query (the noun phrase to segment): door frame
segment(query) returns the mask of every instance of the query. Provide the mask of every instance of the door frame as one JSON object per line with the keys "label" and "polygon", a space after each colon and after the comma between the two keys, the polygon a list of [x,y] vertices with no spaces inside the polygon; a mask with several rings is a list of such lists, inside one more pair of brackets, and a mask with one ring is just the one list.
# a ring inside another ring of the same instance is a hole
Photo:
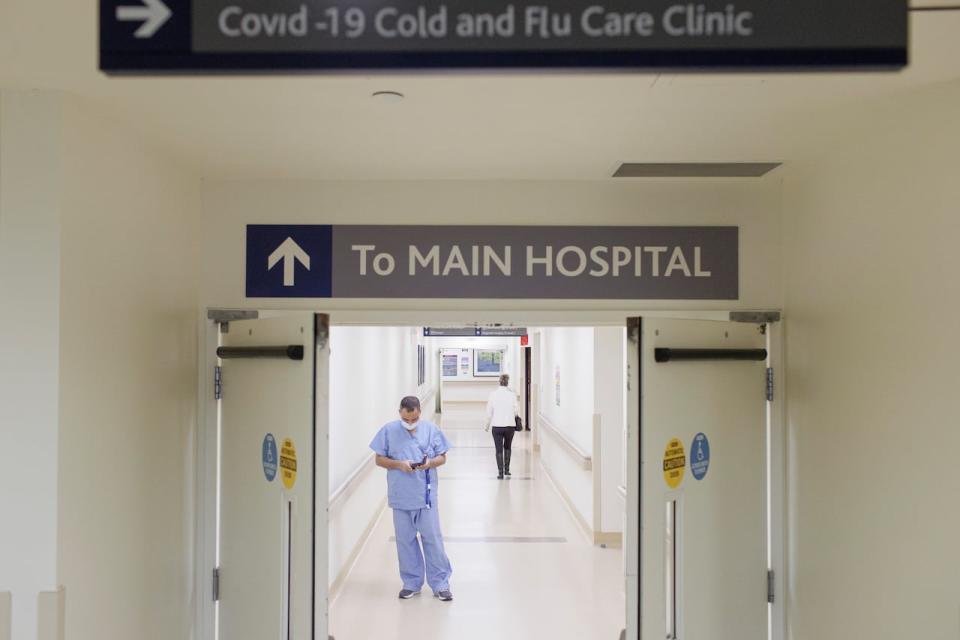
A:
{"label": "door frame", "polygon": [[[220,340],[219,324],[213,318],[220,314],[238,314],[237,319],[248,314],[258,314],[262,317],[307,311],[329,315],[331,326],[423,326],[448,321],[462,324],[463,310],[456,311],[451,303],[447,309],[399,312],[395,310],[382,309],[328,310],[313,304],[299,309],[276,309],[257,307],[227,311],[212,307],[203,309],[198,320],[198,427],[195,441],[193,483],[195,490],[193,586],[197,595],[193,623],[197,639],[211,640],[215,637],[216,609],[213,599],[213,569],[217,559],[217,463],[219,414],[215,391],[214,371],[219,362],[215,352]],[[772,402],[768,402],[768,483],[771,502],[768,512],[770,565],[774,572],[775,600],[771,606],[772,640],[786,640],[788,568],[786,562],[787,490],[785,413],[784,322],[780,319],[767,323],[768,367],[773,368],[775,389]],[[479,311],[475,314],[486,322],[514,323],[542,326],[626,326],[630,317],[661,317],[683,319],[729,320],[738,310],[705,310],[623,309],[598,308],[573,314],[563,310],[527,310]],[[639,498],[635,501],[627,495],[628,522],[633,509],[639,510]],[[323,508],[322,496],[315,494],[316,508]],[[538,388],[534,388],[531,412],[535,409]],[[637,593],[636,606],[639,612],[640,599]]]}

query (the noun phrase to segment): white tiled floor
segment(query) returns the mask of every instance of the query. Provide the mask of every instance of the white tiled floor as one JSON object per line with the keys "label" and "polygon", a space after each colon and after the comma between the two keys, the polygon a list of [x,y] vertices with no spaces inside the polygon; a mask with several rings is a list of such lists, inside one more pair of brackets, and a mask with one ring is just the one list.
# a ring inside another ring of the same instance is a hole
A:
{"label": "white tiled floor", "polygon": [[[390,512],[385,512],[331,610],[331,634],[338,640],[394,640],[420,638],[432,640],[614,640],[624,625],[624,600],[620,550],[599,548],[590,544],[545,476],[537,457],[530,450],[528,433],[518,434],[514,442],[513,479],[498,481],[490,435],[478,430],[447,430],[455,448],[441,471],[440,506],[447,549],[454,571],[450,584],[456,600],[445,604],[433,598],[427,586],[422,595],[404,602],[396,597],[400,588]],[[514,542],[489,538],[521,538]]]}

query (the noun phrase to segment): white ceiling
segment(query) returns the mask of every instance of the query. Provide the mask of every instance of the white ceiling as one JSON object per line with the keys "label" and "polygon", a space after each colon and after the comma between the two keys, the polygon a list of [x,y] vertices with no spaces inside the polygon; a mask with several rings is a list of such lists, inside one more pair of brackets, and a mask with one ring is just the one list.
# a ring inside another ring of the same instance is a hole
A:
{"label": "white ceiling", "polygon": [[[788,161],[830,133],[831,111],[863,101],[866,109],[884,96],[960,77],[960,12],[912,13],[912,64],[906,72],[889,74],[693,75],[513,74],[477,74],[254,77],[108,78],[97,71],[96,4],[93,0],[0,0],[0,86],[63,89],[98,110],[141,131],[154,143],[210,178],[335,179],[444,179],[448,178],[589,179],[608,177],[620,162],[745,161]],[[402,91],[408,98],[397,104],[379,103],[369,96],[376,90]]]}

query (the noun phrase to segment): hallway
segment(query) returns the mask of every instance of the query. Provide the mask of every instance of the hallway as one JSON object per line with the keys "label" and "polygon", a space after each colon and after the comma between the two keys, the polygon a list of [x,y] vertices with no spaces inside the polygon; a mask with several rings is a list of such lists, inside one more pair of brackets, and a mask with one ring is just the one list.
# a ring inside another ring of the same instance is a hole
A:
{"label": "hallway", "polygon": [[456,600],[446,604],[434,599],[427,585],[420,596],[404,602],[396,597],[400,588],[391,517],[388,509],[380,519],[343,588],[331,601],[331,635],[338,640],[397,640],[418,637],[440,640],[517,640],[535,638],[570,640],[617,638],[625,622],[621,550],[592,546],[555,490],[532,449],[530,432],[516,434],[511,480],[497,481],[491,435],[477,429],[453,429],[444,431],[454,446],[441,473],[440,506],[447,551],[454,569],[451,587]]}

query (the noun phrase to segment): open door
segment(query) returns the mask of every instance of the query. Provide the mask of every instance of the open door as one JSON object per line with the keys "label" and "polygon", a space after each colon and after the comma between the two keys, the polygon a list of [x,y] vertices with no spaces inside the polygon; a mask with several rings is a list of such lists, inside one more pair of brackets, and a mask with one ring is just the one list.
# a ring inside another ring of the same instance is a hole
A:
{"label": "open door", "polygon": [[629,403],[628,420],[628,495],[640,496],[640,503],[627,527],[627,594],[639,592],[640,611],[628,611],[627,638],[711,640],[761,640],[768,637],[767,460],[766,336],[759,324],[637,317],[628,322]]}
{"label": "open door", "polygon": [[[328,317],[309,313],[295,313],[277,317],[236,321],[224,326],[220,348],[222,391],[220,402],[220,509],[218,586],[219,606],[219,638],[226,640],[309,640],[327,637],[326,469],[317,472],[316,460],[327,460]],[[317,497],[323,500],[317,509]]]}

